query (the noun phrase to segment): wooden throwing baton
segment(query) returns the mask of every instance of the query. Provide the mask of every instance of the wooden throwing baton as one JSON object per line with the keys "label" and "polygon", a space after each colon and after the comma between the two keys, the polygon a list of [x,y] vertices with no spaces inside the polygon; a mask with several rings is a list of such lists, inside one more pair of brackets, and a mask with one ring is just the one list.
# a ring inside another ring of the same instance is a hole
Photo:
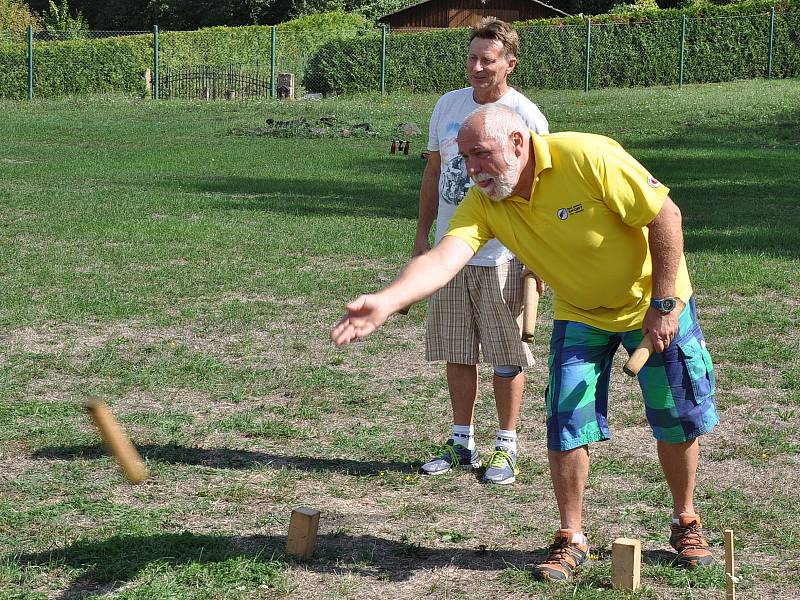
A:
{"label": "wooden throwing baton", "polygon": [[[653,344],[649,334],[646,334],[638,347],[631,355],[628,360],[623,366],[623,370],[625,374],[631,377],[636,377],[641,369],[650,358],[654,352]],[[676,306],[674,310],[679,316],[685,307],[685,303],[681,299],[676,299]]]}
{"label": "wooden throwing baton", "polygon": [[523,315],[522,342],[533,342],[537,317],[539,298],[536,279],[531,272],[524,277],[524,296]]}

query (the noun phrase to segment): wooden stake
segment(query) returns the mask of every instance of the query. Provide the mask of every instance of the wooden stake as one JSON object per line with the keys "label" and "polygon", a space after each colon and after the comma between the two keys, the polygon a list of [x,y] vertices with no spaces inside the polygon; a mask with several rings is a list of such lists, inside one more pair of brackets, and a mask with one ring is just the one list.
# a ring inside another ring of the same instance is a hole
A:
{"label": "wooden stake", "polygon": [[141,482],[149,476],[149,472],[138,451],[125,434],[121,426],[107,405],[99,399],[93,398],[86,401],[84,406],[94,421],[108,449],[116,459],[125,475],[132,483],[137,484]]}
{"label": "wooden stake", "polygon": [[617,589],[634,590],[640,588],[641,555],[641,541],[627,538],[618,538],[613,542],[612,549],[612,587]]}
{"label": "wooden stake", "polygon": [[735,575],[734,548],[734,541],[733,530],[728,529],[724,531],[725,557],[725,562],[726,596],[726,600],[736,600],[735,586],[737,579]]}
{"label": "wooden stake", "polygon": [[537,317],[539,298],[535,276],[531,273],[524,277],[524,293],[523,316],[522,342],[532,342],[534,339],[534,335]]}
{"label": "wooden stake", "polygon": [[320,511],[304,507],[300,507],[292,510],[286,548],[286,553],[304,559],[310,558],[314,551],[315,547],[319,521],[320,517]]}

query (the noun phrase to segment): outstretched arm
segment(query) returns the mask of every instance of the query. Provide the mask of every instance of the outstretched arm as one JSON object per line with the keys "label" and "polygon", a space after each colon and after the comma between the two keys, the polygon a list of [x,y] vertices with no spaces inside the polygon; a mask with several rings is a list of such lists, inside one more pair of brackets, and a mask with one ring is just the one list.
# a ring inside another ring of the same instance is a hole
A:
{"label": "outstretched arm", "polygon": [[[652,298],[674,297],[677,274],[683,250],[682,216],[680,210],[668,196],[659,213],[649,225],[649,244],[652,260]],[[665,315],[652,307],[647,310],[643,324],[643,333],[651,336],[655,352],[662,352],[670,343],[678,330],[678,310]]]}
{"label": "outstretched arm", "polygon": [[414,258],[405,266],[396,280],[379,292],[360,296],[346,306],[347,314],[331,331],[331,339],[339,346],[349,343],[370,334],[383,324],[392,313],[427,297],[450,281],[472,257],[474,253],[471,247],[461,239],[446,235],[432,250]]}

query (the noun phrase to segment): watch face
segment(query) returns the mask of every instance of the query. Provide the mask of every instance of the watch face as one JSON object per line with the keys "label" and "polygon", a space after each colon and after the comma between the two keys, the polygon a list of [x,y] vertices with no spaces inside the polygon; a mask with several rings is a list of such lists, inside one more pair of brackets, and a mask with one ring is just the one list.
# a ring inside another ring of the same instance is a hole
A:
{"label": "watch face", "polygon": [[666,298],[661,301],[661,310],[664,312],[669,312],[673,310],[676,306],[676,302],[674,298]]}

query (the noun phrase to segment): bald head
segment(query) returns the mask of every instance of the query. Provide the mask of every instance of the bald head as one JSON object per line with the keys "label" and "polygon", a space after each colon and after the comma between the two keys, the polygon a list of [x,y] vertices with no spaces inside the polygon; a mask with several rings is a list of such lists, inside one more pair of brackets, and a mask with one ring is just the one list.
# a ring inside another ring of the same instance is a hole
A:
{"label": "bald head", "polygon": [[483,192],[492,200],[499,201],[511,195],[525,193],[524,187],[528,183],[530,150],[530,133],[526,125],[516,112],[503,105],[494,103],[481,106],[468,115],[460,129],[457,138],[459,153],[464,157],[468,173]]}
{"label": "bald head", "polygon": [[501,104],[492,103],[480,106],[469,114],[462,125],[461,130],[469,129],[480,137],[493,140],[503,144],[507,143],[514,132],[518,132],[526,142],[530,137],[529,129],[518,114],[513,110]]}

